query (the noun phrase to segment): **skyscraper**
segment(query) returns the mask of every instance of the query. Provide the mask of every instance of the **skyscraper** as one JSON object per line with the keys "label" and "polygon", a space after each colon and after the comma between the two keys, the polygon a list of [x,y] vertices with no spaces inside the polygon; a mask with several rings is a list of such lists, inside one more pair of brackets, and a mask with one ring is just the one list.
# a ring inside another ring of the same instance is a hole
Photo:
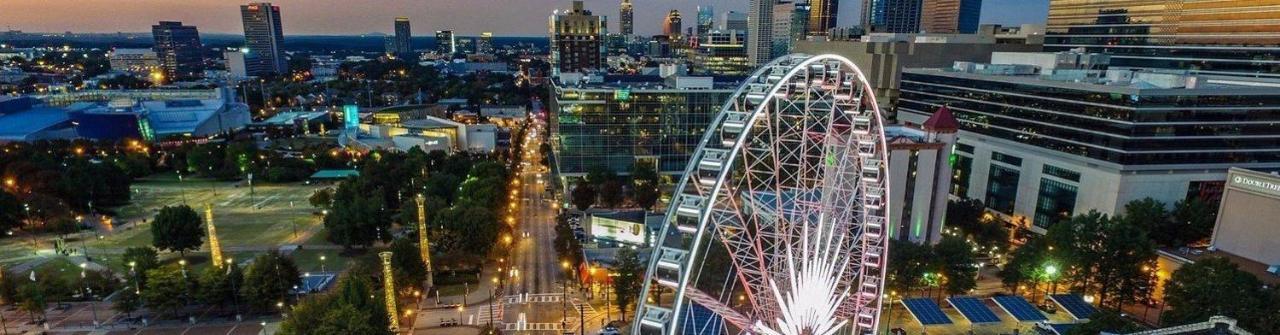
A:
{"label": "skyscraper", "polygon": [[753,65],[760,65],[765,63],[772,59],[773,47],[773,15],[775,0],[749,0],[749,4],[747,26],[747,52],[749,63]]}
{"label": "skyscraper", "polygon": [[772,15],[775,19],[773,23],[772,33],[773,39],[770,59],[779,57],[789,53],[793,44],[792,39],[793,22],[792,18],[796,9],[795,4],[789,1],[782,1],[774,4]]}
{"label": "skyscraper", "polygon": [[672,9],[664,19],[663,28],[663,34],[674,39],[674,38],[682,34],[682,20],[681,15],[678,10]]}
{"label": "skyscraper", "polygon": [[603,39],[607,32],[607,20],[603,17],[595,15],[590,11],[585,10],[583,1],[573,1],[573,7],[569,10],[556,10],[549,19],[550,57],[552,65],[553,76],[563,72],[575,72],[589,70],[602,69],[605,65],[604,59],[605,51]]}
{"label": "skyscraper", "polygon": [[437,31],[435,35],[437,43],[437,53],[441,55],[451,55],[458,52],[454,33],[450,30],[443,30]]}
{"label": "skyscraper", "polygon": [[743,13],[733,11],[729,11],[722,14],[720,20],[721,24],[720,29],[725,30],[731,30],[748,31],[748,16]]}
{"label": "skyscraper", "polygon": [[791,16],[791,29],[790,33],[792,41],[804,40],[808,34],[808,26],[810,21],[811,11],[811,5],[809,2],[795,1]]}
{"label": "skyscraper", "polygon": [[839,0],[809,0],[810,9],[808,23],[808,35],[825,36],[830,29],[836,27],[837,23]]}
{"label": "skyscraper", "polygon": [[477,43],[477,53],[482,54],[492,54],[494,50],[492,41],[493,37],[493,32],[482,32]]}
{"label": "skyscraper", "polygon": [[255,76],[286,73],[287,65],[283,50],[283,33],[280,15],[280,8],[269,3],[254,3],[240,6],[246,42],[249,52],[246,57],[247,74]]}
{"label": "skyscraper", "polygon": [[169,82],[193,79],[202,77],[203,69],[203,50],[197,28],[193,26],[185,26],[180,22],[162,21],[152,27],[154,42],[154,49],[160,62],[160,66],[163,72],[165,81]]}
{"label": "skyscraper", "polygon": [[956,33],[974,33],[978,30],[982,0],[923,0],[921,23],[921,28],[924,32],[949,34]]}
{"label": "skyscraper", "polygon": [[[918,33],[920,29],[920,21],[922,0],[865,0],[864,5],[864,27],[869,27],[868,32],[905,33]],[[813,12],[817,12],[818,8],[814,5]]]}
{"label": "skyscraper", "polygon": [[634,28],[633,5],[629,0],[623,0],[620,6],[620,33],[623,35],[634,35]]}
{"label": "skyscraper", "polygon": [[407,17],[399,17],[395,19],[394,39],[392,40],[391,47],[387,51],[387,53],[401,59],[413,59],[413,50],[411,42],[411,31],[410,22]]}
{"label": "skyscraper", "polygon": [[1047,51],[1059,51],[1082,47],[1091,52],[1104,52],[1112,55],[1112,65],[1200,70],[1209,73],[1221,74],[1274,75],[1280,71],[1280,23],[1280,7],[1269,1],[1225,1],[1153,0],[1139,3],[1115,0],[1098,0],[1085,2],[1052,0],[1049,8],[1045,46]]}
{"label": "skyscraper", "polygon": [[705,36],[710,30],[714,29],[714,8],[711,6],[698,6],[697,11],[697,28],[696,33],[698,37]]}

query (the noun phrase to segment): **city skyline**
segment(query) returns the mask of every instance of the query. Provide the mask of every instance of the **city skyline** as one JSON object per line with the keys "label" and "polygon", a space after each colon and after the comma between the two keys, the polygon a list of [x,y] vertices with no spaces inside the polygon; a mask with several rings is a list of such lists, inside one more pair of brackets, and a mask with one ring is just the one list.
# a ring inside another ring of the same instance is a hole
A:
{"label": "city skyline", "polygon": [[[489,30],[500,36],[540,36],[546,33],[546,17],[552,10],[570,8],[570,0],[528,0],[511,3],[499,0],[436,0],[432,5],[394,0],[280,0],[272,3],[281,7],[286,35],[356,35],[372,33],[393,34],[393,27],[385,22],[404,15],[419,23],[414,25],[413,36],[429,36],[437,30],[452,30],[467,37]],[[203,34],[242,34],[237,8],[249,1],[207,0],[176,1],[142,0],[125,3],[109,0],[8,0],[5,6],[11,10],[0,11],[0,22],[4,22],[2,29],[54,33],[67,31],[85,33],[146,32],[152,23],[160,21],[179,21],[199,27]],[[697,13],[697,5],[711,5],[717,9],[716,17],[726,11],[746,12],[747,2],[732,0],[682,1],[677,0],[635,0],[636,34],[653,35],[661,33],[661,21],[672,8],[687,13]],[[981,22],[1014,25],[1024,23],[1044,23],[1049,0],[986,0],[983,5]],[[611,33],[617,31],[619,0],[587,0],[586,9],[609,16]],[[860,1],[841,1],[838,26],[845,27],[859,22]],[[352,6],[360,11],[332,10],[341,6]],[[477,17],[498,18],[494,20],[473,20]],[[98,13],[112,13],[109,17]]]}

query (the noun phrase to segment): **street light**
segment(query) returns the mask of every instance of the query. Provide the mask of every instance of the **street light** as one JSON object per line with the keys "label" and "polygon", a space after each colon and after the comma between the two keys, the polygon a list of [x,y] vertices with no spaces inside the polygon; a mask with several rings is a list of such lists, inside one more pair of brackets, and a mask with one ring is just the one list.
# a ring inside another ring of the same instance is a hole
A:
{"label": "street light", "polygon": [[321,271],[322,273],[326,272],[325,265],[326,257],[325,255],[321,255],[320,257],[321,267]]}

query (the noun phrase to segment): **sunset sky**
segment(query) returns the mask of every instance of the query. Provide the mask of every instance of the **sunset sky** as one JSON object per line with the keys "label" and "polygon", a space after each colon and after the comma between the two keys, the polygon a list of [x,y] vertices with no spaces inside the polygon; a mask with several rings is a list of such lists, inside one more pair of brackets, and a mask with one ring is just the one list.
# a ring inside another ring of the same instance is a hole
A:
{"label": "sunset sky", "polygon": [[[272,2],[281,7],[285,31],[289,35],[344,35],[391,31],[394,17],[407,16],[411,18],[415,35],[428,35],[439,29],[452,29],[463,35],[491,31],[498,35],[539,36],[545,34],[547,17],[554,8],[568,8],[572,0],[280,0]],[[202,32],[242,34],[238,6],[248,2],[229,0],[0,0],[0,29],[11,29],[32,32],[145,32],[158,20],[174,20],[198,26]],[[708,4],[715,7],[717,14],[730,10],[745,12],[747,0],[633,0],[636,8],[636,28],[638,34],[657,34],[660,30],[661,17],[673,7],[684,13],[686,27],[691,23],[697,4]],[[1007,24],[1040,23],[1044,21],[1048,0],[984,0],[982,22]],[[596,13],[609,16],[610,31],[617,31],[618,0],[586,0],[586,8]],[[858,1],[843,0],[839,26],[847,26],[856,21]]]}

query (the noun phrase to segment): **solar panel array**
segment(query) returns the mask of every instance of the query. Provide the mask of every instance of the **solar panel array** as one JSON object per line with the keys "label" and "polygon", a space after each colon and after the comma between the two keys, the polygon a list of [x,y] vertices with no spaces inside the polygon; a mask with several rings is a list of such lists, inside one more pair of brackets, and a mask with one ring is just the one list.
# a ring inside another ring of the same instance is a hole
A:
{"label": "solar panel array", "polygon": [[910,313],[924,326],[934,325],[953,324],[952,320],[942,311],[939,305],[929,298],[914,298],[910,299],[903,299],[902,302],[907,308]]}
{"label": "solar panel array", "polygon": [[1072,317],[1078,320],[1087,319],[1098,311],[1095,308],[1085,301],[1081,295],[1077,294],[1056,294],[1049,297],[1065,309]]}
{"label": "solar panel array", "polygon": [[1024,298],[1020,296],[997,296],[992,299],[1003,309],[1018,320],[1024,322],[1040,321],[1047,320],[1046,316]]}
{"label": "solar panel array", "polygon": [[1059,335],[1066,335],[1070,329],[1077,324],[1073,324],[1062,323],[1058,324],[1050,324],[1049,326]]}
{"label": "solar panel array", "polygon": [[972,323],[995,323],[1000,322],[1000,318],[988,308],[982,301],[977,298],[971,297],[952,297],[947,299],[950,304],[955,308],[967,319]]}

